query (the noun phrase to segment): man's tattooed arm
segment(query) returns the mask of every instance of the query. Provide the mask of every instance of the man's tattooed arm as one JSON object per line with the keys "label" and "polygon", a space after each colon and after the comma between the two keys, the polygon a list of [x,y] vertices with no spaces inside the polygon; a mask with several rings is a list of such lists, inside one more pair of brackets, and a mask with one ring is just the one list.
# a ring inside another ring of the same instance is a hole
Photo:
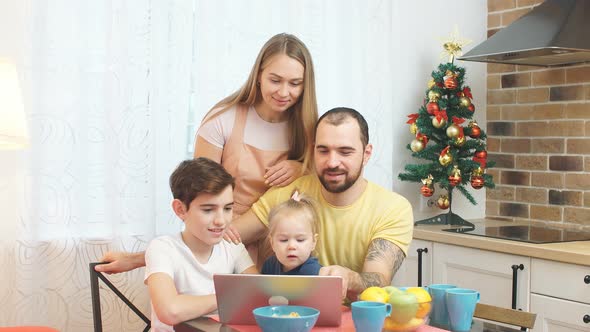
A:
{"label": "man's tattooed arm", "polygon": [[389,241],[382,239],[375,239],[370,245],[365,260],[363,270],[364,272],[360,273],[362,289],[373,286],[377,286],[382,287],[390,284],[395,273],[401,265],[405,257],[403,251],[396,245]]}

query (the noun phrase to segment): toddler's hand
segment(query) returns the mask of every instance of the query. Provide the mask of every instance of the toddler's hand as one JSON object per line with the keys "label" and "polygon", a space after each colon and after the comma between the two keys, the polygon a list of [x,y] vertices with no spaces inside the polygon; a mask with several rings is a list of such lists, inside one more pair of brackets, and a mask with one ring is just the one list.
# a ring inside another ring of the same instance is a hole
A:
{"label": "toddler's hand", "polygon": [[227,242],[233,242],[231,243],[237,244],[241,243],[241,238],[239,233],[236,228],[232,225],[230,225],[225,231],[225,233],[223,237]]}

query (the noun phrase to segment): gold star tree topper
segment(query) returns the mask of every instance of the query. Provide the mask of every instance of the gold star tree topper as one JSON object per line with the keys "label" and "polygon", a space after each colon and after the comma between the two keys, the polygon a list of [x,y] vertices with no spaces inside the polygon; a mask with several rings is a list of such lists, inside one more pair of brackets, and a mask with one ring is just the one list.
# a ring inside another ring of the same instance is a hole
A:
{"label": "gold star tree topper", "polygon": [[453,62],[456,57],[462,55],[462,47],[472,42],[472,40],[467,39],[460,37],[457,25],[455,25],[453,30],[450,36],[446,38],[438,38],[443,42],[443,46],[444,50],[441,53],[441,58],[448,56],[449,60],[448,62]]}

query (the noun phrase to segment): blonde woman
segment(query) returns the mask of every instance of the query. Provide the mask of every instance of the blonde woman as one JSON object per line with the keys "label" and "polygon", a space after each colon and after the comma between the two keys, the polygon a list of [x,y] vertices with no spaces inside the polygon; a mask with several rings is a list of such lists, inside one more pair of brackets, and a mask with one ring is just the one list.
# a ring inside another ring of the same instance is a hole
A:
{"label": "blonde woman", "polygon": [[196,135],[194,157],[206,157],[222,164],[227,171],[236,179],[234,216],[242,215],[270,186],[284,186],[289,184],[309,169],[314,127],[318,117],[313,66],[311,56],[306,46],[295,36],[283,33],[274,36],[262,47],[247,80],[240,89],[217,103],[206,115]]}

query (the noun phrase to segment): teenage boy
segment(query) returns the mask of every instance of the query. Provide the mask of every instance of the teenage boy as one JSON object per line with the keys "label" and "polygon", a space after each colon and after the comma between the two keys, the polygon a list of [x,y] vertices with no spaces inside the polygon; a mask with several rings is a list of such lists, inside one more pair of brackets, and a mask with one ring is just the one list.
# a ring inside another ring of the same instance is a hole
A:
{"label": "teenage boy", "polygon": [[238,245],[223,241],[223,236],[232,219],[234,178],[219,164],[206,158],[196,159],[183,161],[170,176],[170,186],[173,196],[172,207],[175,213],[185,223],[185,228],[182,232],[153,239],[148,246],[145,256],[146,263],[145,282],[148,287],[152,304],[152,330],[156,332],[163,331],[173,331],[173,325],[215,311],[217,307],[213,282],[213,273],[258,273],[243,244]]}

